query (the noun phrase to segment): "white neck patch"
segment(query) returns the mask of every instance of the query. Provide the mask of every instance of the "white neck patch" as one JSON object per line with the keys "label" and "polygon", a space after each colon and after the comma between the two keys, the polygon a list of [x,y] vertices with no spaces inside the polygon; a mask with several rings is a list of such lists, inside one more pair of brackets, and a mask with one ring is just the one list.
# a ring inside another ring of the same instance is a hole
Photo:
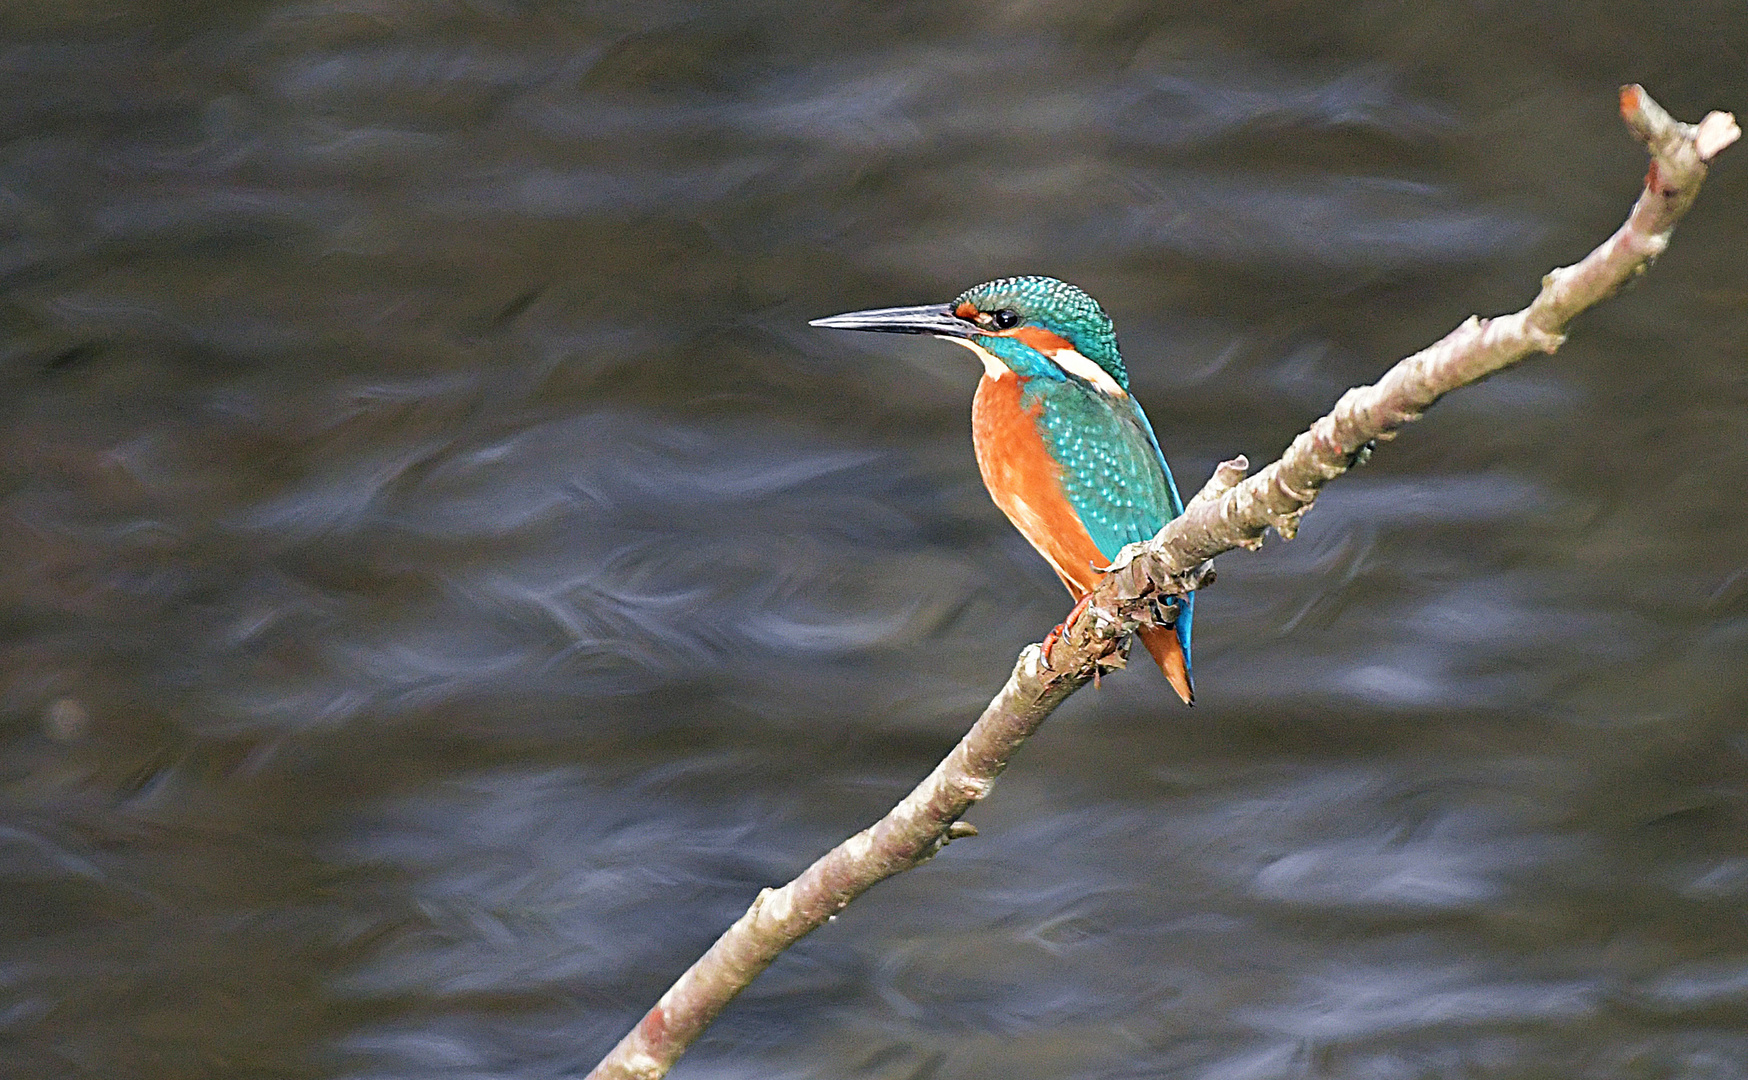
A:
{"label": "white neck patch", "polygon": [[1086,381],[1109,397],[1127,397],[1126,393],[1110,374],[1094,362],[1071,347],[1065,347],[1045,354],[1065,371]]}

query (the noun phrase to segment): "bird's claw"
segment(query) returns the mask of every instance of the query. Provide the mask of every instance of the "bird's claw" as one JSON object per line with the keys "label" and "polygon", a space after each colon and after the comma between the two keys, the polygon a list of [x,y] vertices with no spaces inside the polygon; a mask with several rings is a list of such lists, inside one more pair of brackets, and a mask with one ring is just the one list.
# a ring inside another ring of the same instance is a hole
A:
{"label": "bird's claw", "polygon": [[1089,594],[1078,601],[1062,622],[1050,631],[1041,644],[1046,664],[1054,669],[1052,653],[1054,647],[1061,639],[1069,626],[1073,624],[1086,609],[1091,598]]}

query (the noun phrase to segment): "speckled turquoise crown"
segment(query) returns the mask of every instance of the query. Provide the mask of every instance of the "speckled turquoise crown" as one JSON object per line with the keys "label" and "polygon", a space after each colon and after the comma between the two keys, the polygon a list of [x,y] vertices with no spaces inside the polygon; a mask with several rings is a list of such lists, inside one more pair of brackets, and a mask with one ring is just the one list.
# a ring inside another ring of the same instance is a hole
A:
{"label": "speckled turquoise crown", "polygon": [[1130,385],[1119,351],[1112,321],[1095,299],[1077,286],[1047,276],[1022,276],[999,279],[975,286],[957,297],[953,306],[969,302],[982,311],[1012,310],[1027,324],[1050,330],[1073,344],[1076,350],[1107,372],[1126,391]]}

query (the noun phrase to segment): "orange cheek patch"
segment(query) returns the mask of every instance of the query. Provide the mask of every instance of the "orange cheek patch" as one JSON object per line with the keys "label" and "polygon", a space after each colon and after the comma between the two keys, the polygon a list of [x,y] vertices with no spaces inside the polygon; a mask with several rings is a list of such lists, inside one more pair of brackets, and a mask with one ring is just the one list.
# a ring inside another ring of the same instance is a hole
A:
{"label": "orange cheek patch", "polygon": [[956,317],[967,320],[974,320],[979,312],[975,305],[969,302],[965,302],[958,305],[954,313]]}
{"label": "orange cheek patch", "polygon": [[1004,333],[999,336],[1012,336],[1047,356],[1064,349],[1073,350],[1073,345],[1068,340],[1044,328],[1027,326],[1023,326]]}

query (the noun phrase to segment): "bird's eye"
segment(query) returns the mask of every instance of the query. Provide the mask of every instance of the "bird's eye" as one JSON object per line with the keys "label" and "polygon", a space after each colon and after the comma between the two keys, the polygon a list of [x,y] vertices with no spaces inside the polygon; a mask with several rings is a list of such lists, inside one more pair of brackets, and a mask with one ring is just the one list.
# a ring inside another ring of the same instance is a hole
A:
{"label": "bird's eye", "polygon": [[992,317],[994,324],[998,329],[1005,330],[1015,327],[1021,321],[1018,313],[1011,309],[1003,309],[994,312]]}

